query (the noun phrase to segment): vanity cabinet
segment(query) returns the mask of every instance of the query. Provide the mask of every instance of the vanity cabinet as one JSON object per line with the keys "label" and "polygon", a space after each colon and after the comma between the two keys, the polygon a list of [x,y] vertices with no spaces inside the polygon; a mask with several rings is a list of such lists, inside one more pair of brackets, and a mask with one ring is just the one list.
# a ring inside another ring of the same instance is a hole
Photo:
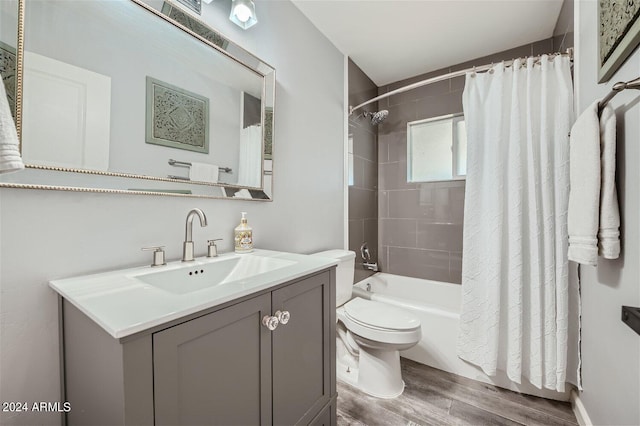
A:
{"label": "vanity cabinet", "polygon": [[[335,269],[331,268],[275,287],[124,339],[114,339],[72,305],[63,301],[66,396],[73,409],[67,415],[67,424],[72,424],[241,425],[284,425],[303,424],[326,425],[336,424],[335,342]],[[273,315],[277,311],[288,311],[291,319],[285,324],[281,323],[272,331],[263,324],[263,317]]]}

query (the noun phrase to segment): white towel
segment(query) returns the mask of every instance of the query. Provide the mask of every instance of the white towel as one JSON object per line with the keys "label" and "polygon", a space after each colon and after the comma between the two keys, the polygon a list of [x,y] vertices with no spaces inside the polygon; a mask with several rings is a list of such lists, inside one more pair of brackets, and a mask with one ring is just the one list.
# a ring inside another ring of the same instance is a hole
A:
{"label": "white towel", "polygon": [[219,167],[216,165],[212,165],[204,163],[192,162],[190,169],[189,177],[191,181],[197,181],[213,183],[217,183],[218,181]]}
{"label": "white towel", "polygon": [[614,109],[610,106],[606,105],[601,113],[600,122],[601,179],[600,202],[600,212],[598,236],[599,250],[599,255],[607,259],[618,259],[620,251],[619,231],[620,221],[617,194],[615,183],[616,157],[616,118]]}
{"label": "white towel", "polygon": [[15,125],[10,110],[4,85],[0,79],[0,173],[7,173],[16,171],[24,168],[19,148],[19,142]]}
{"label": "white towel", "polygon": [[568,232],[569,238],[568,259],[579,263],[596,266],[597,262],[597,234],[599,222],[600,174],[600,137],[598,111],[598,102],[594,102],[578,117],[571,130],[570,139],[570,188],[568,208]]}
{"label": "white towel", "polygon": [[234,198],[252,198],[251,195],[251,193],[247,190],[249,189],[242,189],[234,193]]}
{"label": "white towel", "polygon": [[600,254],[606,258],[617,258],[619,254],[619,218],[617,198],[615,187],[615,146],[616,142],[615,129],[615,114],[611,106],[605,106],[601,118],[598,117],[598,102],[596,101],[587,108],[578,118],[572,128],[570,138],[570,188],[568,211],[568,228],[569,240],[568,259],[583,264],[597,266],[598,238],[600,238]]}

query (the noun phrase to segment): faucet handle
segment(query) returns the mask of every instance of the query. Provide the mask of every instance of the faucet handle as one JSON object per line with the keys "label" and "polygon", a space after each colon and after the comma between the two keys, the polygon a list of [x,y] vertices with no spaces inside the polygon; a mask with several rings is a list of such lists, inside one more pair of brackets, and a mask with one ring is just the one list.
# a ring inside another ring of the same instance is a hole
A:
{"label": "faucet handle", "polygon": [[148,247],[144,247],[140,250],[146,251],[150,251],[153,250],[153,261],[151,265],[152,267],[166,265],[164,247],[166,246],[152,246]]}
{"label": "faucet handle", "polygon": [[215,243],[217,241],[221,241],[224,239],[219,238],[215,239],[207,240],[208,244],[207,257],[216,257],[218,256],[217,247]]}

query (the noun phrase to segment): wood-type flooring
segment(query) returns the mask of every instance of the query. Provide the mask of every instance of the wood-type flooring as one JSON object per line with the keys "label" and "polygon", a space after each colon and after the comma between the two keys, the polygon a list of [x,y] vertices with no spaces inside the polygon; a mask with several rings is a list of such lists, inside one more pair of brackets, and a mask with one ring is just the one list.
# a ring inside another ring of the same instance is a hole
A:
{"label": "wood-type flooring", "polygon": [[403,394],[396,399],[388,400],[371,397],[338,380],[337,418],[339,426],[408,425],[412,426],[443,425],[521,425],[574,426],[578,425],[569,403],[550,400],[514,392],[452,374],[402,358],[402,373],[406,386]]}

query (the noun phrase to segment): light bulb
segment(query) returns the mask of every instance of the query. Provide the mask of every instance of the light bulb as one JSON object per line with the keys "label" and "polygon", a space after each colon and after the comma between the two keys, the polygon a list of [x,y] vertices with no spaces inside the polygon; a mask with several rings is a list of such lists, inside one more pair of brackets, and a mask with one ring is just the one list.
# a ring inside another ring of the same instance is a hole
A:
{"label": "light bulb", "polygon": [[251,12],[250,8],[243,4],[240,4],[234,7],[234,14],[239,21],[244,23],[248,21],[251,17]]}

